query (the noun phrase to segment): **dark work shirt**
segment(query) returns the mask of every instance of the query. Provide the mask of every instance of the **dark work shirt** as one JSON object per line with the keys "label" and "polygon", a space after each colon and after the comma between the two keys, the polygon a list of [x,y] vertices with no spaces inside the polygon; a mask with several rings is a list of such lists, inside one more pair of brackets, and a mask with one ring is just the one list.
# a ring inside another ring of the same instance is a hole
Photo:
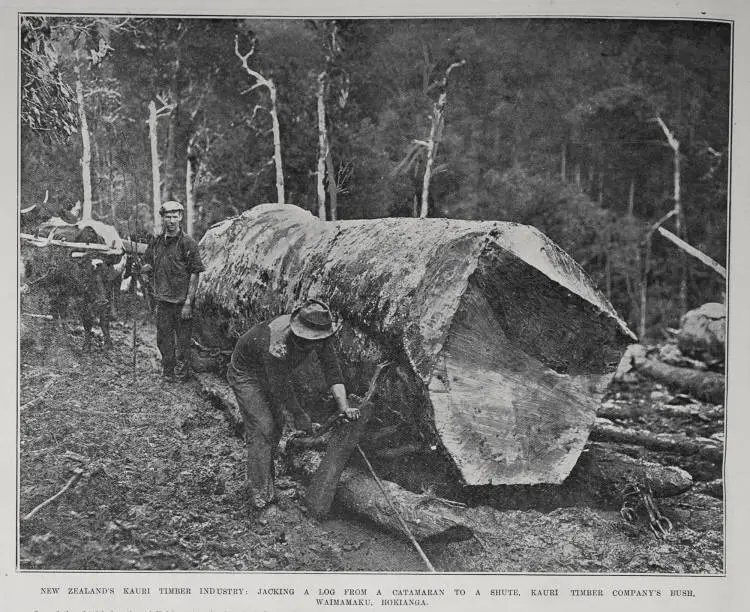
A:
{"label": "dark work shirt", "polygon": [[180,230],[178,235],[171,237],[162,234],[156,237],[149,245],[144,256],[144,261],[153,266],[153,277],[154,295],[157,300],[173,303],[179,303],[184,302],[187,296],[191,274],[201,273],[204,269],[200,256],[197,241]]}
{"label": "dark work shirt", "polygon": [[[302,351],[294,342],[289,324],[291,315],[283,315],[275,319],[258,324],[241,336],[234,349],[231,360],[232,364],[237,371],[263,385],[274,399],[282,404],[296,401],[292,386],[292,371],[308,357],[309,353]],[[315,342],[314,350],[319,360],[327,386],[345,383],[331,338]]]}

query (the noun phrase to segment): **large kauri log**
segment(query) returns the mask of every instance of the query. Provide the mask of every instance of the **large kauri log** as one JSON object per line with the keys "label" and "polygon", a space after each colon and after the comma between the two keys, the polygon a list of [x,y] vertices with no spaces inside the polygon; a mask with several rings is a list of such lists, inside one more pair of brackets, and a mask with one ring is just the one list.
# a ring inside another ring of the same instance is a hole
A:
{"label": "large kauri log", "polygon": [[379,387],[379,404],[385,407],[377,417],[385,425],[401,422],[429,446],[437,446],[455,469],[457,479],[469,485],[559,483],[569,474],[585,443],[602,393],[625,347],[635,338],[577,264],[536,229],[518,224],[437,219],[388,219],[323,222],[295,206],[262,205],[211,228],[199,244],[206,271],[202,274],[195,303],[204,345],[230,349],[238,336],[254,323],[289,311],[307,297],[325,298],[344,321],[337,342],[349,391],[362,392],[377,364],[387,359],[395,361]]}

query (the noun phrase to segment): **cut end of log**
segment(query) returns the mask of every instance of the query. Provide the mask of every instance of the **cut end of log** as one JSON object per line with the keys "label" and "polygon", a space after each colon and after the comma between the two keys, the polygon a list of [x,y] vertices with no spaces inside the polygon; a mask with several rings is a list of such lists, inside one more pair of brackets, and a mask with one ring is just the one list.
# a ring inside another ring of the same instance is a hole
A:
{"label": "cut end of log", "polygon": [[596,317],[590,304],[551,282],[537,270],[531,269],[496,247],[483,256],[464,293],[428,389],[434,412],[434,421],[442,442],[456,464],[467,485],[561,483],[572,469],[585,444],[601,397],[626,338],[613,318]]}

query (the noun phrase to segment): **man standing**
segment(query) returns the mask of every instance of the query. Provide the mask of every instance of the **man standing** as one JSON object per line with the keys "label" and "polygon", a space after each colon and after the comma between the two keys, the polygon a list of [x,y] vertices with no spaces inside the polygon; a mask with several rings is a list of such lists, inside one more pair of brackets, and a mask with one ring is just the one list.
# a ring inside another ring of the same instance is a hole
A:
{"label": "man standing", "polygon": [[144,264],[140,271],[144,273],[153,273],[152,285],[156,302],[157,330],[157,344],[162,357],[163,376],[166,381],[187,380],[190,374],[189,368],[192,314],[192,303],[197,286],[199,275],[204,269],[196,241],[181,230],[184,207],[178,202],[168,201],[161,205],[160,212],[164,231],[150,243],[144,256]]}
{"label": "man standing", "polygon": [[340,413],[352,421],[360,417],[359,409],[350,409],[339,363],[331,341],[336,331],[328,305],[316,300],[309,300],[290,315],[286,314],[254,326],[239,339],[234,349],[228,369],[227,378],[236,396],[244,424],[247,453],[247,479],[251,504],[257,509],[263,508],[274,500],[274,458],[284,425],[283,406],[294,415],[296,428],[312,431],[312,424],[309,417],[300,406],[292,386],[291,373],[313,350],[318,356],[326,383],[330,389]]}

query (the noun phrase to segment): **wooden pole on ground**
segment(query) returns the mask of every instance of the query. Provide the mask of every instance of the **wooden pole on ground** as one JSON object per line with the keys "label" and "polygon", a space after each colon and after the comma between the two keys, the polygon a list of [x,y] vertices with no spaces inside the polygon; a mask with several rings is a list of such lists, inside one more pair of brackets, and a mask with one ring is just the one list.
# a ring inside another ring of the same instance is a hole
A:
{"label": "wooden pole on ground", "polygon": [[326,454],[312,478],[306,494],[306,503],[311,514],[317,518],[321,518],[327,515],[332,504],[341,475],[349,460],[351,454],[358,445],[359,440],[366,427],[372,411],[371,400],[374,394],[377,382],[382,371],[390,362],[385,362],[377,366],[370,383],[367,393],[359,406],[361,416],[355,421],[346,423],[332,435]]}

